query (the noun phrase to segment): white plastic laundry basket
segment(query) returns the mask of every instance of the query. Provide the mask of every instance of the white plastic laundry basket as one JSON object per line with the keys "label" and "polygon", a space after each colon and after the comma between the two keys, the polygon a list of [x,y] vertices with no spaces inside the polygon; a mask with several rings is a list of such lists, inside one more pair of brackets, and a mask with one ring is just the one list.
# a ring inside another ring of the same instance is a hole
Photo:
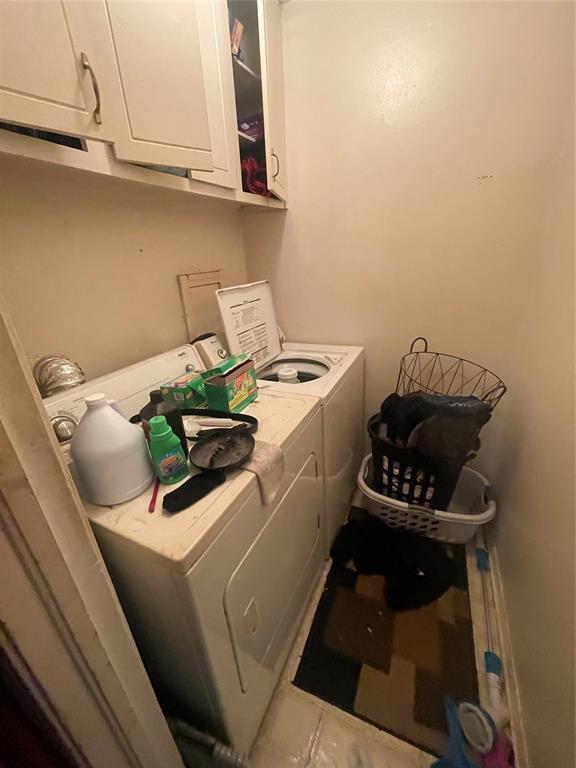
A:
{"label": "white plastic laundry basket", "polygon": [[441,541],[453,543],[465,543],[471,540],[480,526],[494,519],[496,512],[496,501],[490,497],[490,485],[487,479],[475,470],[465,467],[462,472],[447,511],[428,509],[421,506],[400,501],[381,495],[370,488],[368,482],[371,466],[371,453],[363,459],[357,479],[358,486],[367,500],[367,511],[380,519],[391,527],[405,529]]}

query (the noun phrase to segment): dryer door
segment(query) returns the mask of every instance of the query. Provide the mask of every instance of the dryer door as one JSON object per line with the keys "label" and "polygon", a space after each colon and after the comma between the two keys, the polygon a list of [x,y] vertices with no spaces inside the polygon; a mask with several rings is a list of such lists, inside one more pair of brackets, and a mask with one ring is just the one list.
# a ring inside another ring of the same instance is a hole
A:
{"label": "dryer door", "polygon": [[311,454],[270,518],[228,581],[224,596],[224,607],[242,689],[246,691],[262,671],[262,667],[275,670],[279,659],[285,649],[285,639],[298,617],[310,586],[310,566],[315,567],[322,544],[320,537],[321,486],[317,478],[316,456]]}

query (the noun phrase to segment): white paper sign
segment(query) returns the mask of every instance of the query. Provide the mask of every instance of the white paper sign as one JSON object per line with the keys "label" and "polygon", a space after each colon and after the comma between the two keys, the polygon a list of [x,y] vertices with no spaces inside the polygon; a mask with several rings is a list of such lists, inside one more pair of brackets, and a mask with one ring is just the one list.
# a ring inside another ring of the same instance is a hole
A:
{"label": "white paper sign", "polygon": [[230,351],[233,355],[244,352],[253,359],[256,369],[262,368],[278,356],[281,350],[276,319],[269,281],[262,281],[255,283],[217,290],[217,297]]}

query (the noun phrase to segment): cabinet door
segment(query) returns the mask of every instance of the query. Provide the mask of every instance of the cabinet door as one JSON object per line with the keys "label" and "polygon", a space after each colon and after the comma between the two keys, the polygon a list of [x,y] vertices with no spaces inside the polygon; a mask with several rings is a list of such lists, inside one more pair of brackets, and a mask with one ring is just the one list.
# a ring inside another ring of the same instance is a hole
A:
{"label": "cabinet door", "polygon": [[284,86],[281,21],[281,11],[279,0],[258,0],[258,15],[259,21],[264,123],[268,186],[271,191],[282,200],[287,201],[287,183],[285,126]]}
{"label": "cabinet door", "polygon": [[211,145],[196,13],[197,3],[178,0],[106,0],[113,48],[121,79],[121,91],[127,120],[118,125],[114,148],[117,159],[203,170],[212,170]]}
{"label": "cabinet door", "polygon": [[[103,104],[100,113],[103,122],[99,123],[94,118],[97,100],[90,72],[82,67],[80,54],[85,53],[96,77],[114,77],[115,62],[98,43],[101,33],[106,37],[105,16],[87,2],[84,17],[80,19],[80,29],[76,27],[77,13],[68,18],[71,3],[56,0],[1,0],[0,5],[0,120],[85,137],[109,140],[113,138],[108,102]],[[92,35],[87,40],[82,36],[83,28],[92,27]]]}
{"label": "cabinet door", "polygon": [[195,3],[176,0],[92,0],[85,2],[68,0],[0,0],[0,120],[111,142],[118,160],[208,170],[212,168],[210,140]]}
{"label": "cabinet door", "polygon": [[240,186],[240,163],[232,65],[230,53],[230,42],[227,5],[225,0],[210,0],[198,4],[198,21],[201,52],[208,112],[208,119],[212,149],[213,173],[190,171],[190,178],[234,189]]}

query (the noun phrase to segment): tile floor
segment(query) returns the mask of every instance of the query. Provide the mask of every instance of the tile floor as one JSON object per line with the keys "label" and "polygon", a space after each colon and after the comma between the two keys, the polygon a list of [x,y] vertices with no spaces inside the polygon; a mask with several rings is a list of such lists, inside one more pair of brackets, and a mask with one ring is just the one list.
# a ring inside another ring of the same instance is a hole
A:
{"label": "tile floor", "polygon": [[295,674],[322,591],[329,564],[322,575],[303,621],[279,686],[254,746],[251,757],[251,768],[427,768],[436,760],[432,756],[294,687],[291,682]]}

